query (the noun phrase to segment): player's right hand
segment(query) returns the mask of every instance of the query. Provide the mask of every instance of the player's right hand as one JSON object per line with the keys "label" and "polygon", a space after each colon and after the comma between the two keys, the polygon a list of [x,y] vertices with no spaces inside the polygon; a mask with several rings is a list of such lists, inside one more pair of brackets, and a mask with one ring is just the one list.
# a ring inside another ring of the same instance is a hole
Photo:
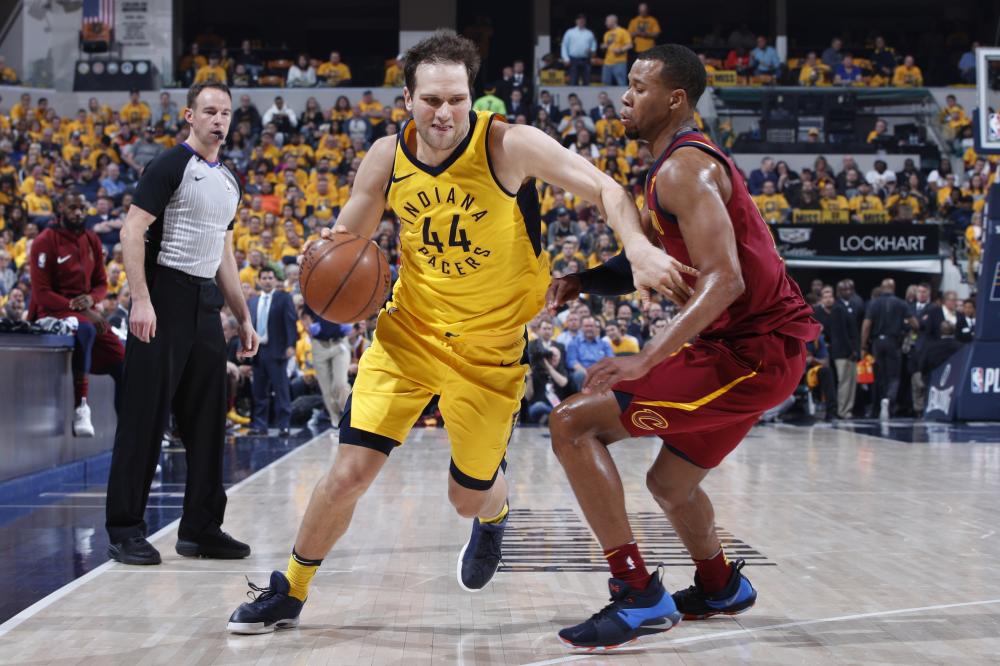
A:
{"label": "player's right hand", "polygon": [[581,288],[581,282],[578,276],[572,275],[553,279],[546,294],[546,307],[550,314],[554,314],[559,307],[568,302],[574,300],[579,296]]}
{"label": "player's right hand", "polygon": [[[325,227],[320,230],[320,240],[328,240],[332,239],[335,233],[346,232],[350,231],[343,225],[338,224],[331,228]],[[312,244],[316,242],[316,238],[308,241],[303,247],[302,254],[299,258],[299,262],[301,265],[302,256],[308,252]]]}
{"label": "player's right hand", "polygon": [[131,310],[129,317],[129,331],[144,343],[148,343],[155,336],[156,326],[156,314],[150,301],[145,301],[133,300]]}

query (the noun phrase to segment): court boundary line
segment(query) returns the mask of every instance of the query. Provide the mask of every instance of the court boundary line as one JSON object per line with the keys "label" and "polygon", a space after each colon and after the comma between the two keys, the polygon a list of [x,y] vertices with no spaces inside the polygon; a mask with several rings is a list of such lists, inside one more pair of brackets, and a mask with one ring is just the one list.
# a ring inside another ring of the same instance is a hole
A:
{"label": "court boundary line", "polygon": [[[113,560],[108,560],[91,571],[59,588],[49,594],[23,610],[0,625],[0,639],[4,636],[54,603],[116,566],[127,566]],[[333,429],[329,429],[304,443],[300,446],[263,467],[227,489],[227,496],[230,497],[243,486],[254,480],[261,474],[279,464],[288,460],[326,438]],[[151,543],[158,541],[177,528],[181,519],[179,518],[166,525],[148,538]]]}
{"label": "court boundary line", "polygon": [[[879,611],[783,623],[731,630],[721,632],[653,642],[628,646],[611,651],[581,654],[572,654],[556,658],[522,664],[521,666],[547,666],[613,655],[617,653],[635,652],[727,638],[735,636],[746,635],[779,629],[791,628],[878,617],[882,617],[956,608],[1000,604],[1000,598],[994,599]],[[553,644],[558,639],[553,638]]]}

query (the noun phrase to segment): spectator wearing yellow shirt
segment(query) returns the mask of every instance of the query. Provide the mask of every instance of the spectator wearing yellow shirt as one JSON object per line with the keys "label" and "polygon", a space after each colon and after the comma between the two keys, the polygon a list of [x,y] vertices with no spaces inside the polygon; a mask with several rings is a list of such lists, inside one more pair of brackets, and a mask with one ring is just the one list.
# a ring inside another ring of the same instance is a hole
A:
{"label": "spectator wearing yellow shirt", "polygon": [[783,194],[776,193],[775,183],[770,180],[766,180],[763,184],[761,194],[752,197],[757,207],[765,221],[769,223],[781,223],[785,221],[790,210],[790,206],[786,198]]}
{"label": "spectator wearing yellow shirt", "polygon": [[886,121],[882,119],[877,119],[873,130],[868,135],[866,141],[868,143],[884,143],[891,140],[892,136],[888,134],[888,129]]}
{"label": "spectator wearing yellow shirt", "polygon": [[912,55],[906,55],[902,65],[896,67],[892,79],[892,85],[898,87],[919,87],[923,86],[923,78],[921,70],[914,63],[914,59]]}
{"label": "spectator wearing yellow shirt", "polygon": [[130,99],[128,103],[123,106],[119,112],[119,116],[124,122],[131,123],[139,123],[143,126],[148,126],[152,113],[148,105],[140,99],[140,91],[136,89],[130,90]]}
{"label": "spectator wearing yellow shirt", "polygon": [[259,249],[254,248],[247,254],[248,258],[248,265],[239,271],[239,281],[257,290],[257,280],[260,269],[264,267],[264,255]]}
{"label": "spectator wearing yellow shirt", "polygon": [[946,138],[950,140],[954,139],[960,135],[963,128],[970,125],[970,120],[966,114],[962,106],[958,104],[955,95],[946,95],[946,106],[940,110],[939,116],[939,120],[945,128],[944,132]]}
{"label": "spectator wearing yellow shirt", "polygon": [[382,123],[384,119],[383,114],[383,104],[374,98],[372,91],[366,90],[363,94],[358,106],[361,115],[367,118],[369,122],[372,126],[376,126]]}
{"label": "spectator wearing yellow shirt", "polygon": [[46,183],[42,180],[37,180],[34,184],[34,191],[25,197],[25,202],[29,219],[40,226],[44,226],[52,219],[54,212],[53,204],[51,199],[47,194]]}
{"label": "spectator wearing yellow shirt", "polygon": [[392,108],[390,117],[391,121],[398,124],[402,124],[402,122],[409,118],[410,113],[405,109],[405,99],[401,96],[397,96],[394,101],[394,107]]}
{"label": "spectator wearing yellow shirt", "polygon": [[604,107],[603,116],[595,124],[595,137],[597,143],[605,146],[624,141],[625,135],[625,130],[624,126],[617,116],[613,106],[609,105]]}
{"label": "spectator wearing yellow shirt", "polygon": [[860,223],[864,221],[865,213],[874,212],[884,212],[885,209],[882,201],[879,197],[872,194],[872,187],[867,181],[863,180],[859,183],[858,190],[858,194],[850,199],[849,206],[852,221]]}
{"label": "spectator wearing yellow shirt", "polygon": [[12,106],[9,114],[12,122],[16,123],[23,120],[26,120],[31,110],[31,95],[28,93],[22,93],[20,96],[19,101]]}
{"label": "spectator wearing yellow shirt", "polygon": [[623,335],[617,320],[610,320],[605,325],[605,339],[609,344],[615,356],[625,356],[638,354],[640,349],[638,340],[633,336],[627,334]]}
{"label": "spectator wearing yellow shirt", "polygon": [[386,68],[384,78],[383,87],[391,87],[400,88],[405,85],[403,62],[403,54],[399,54],[392,63]]}
{"label": "spectator wearing yellow shirt", "polygon": [[207,64],[197,69],[194,79],[194,84],[198,84],[212,82],[216,82],[224,84],[228,82],[227,72],[221,65],[218,55],[213,54],[209,56]]}
{"label": "spectator wearing yellow shirt", "polygon": [[920,217],[922,213],[922,208],[919,198],[913,195],[908,188],[904,186],[897,193],[890,195],[886,201],[885,205],[890,215],[893,220],[911,221]]}
{"label": "spectator wearing yellow shirt", "polygon": [[341,201],[340,193],[331,188],[330,180],[325,177],[320,177],[317,182],[315,193],[307,197],[306,201],[312,208],[312,215],[325,222],[329,221],[333,216],[335,209],[340,209]]}
{"label": "spectator wearing yellow shirt", "polygon": [[341,61],[341,57],[339,51],[332,51],[329,57],[329,61],[322,63],[317,70],[317,77],[324,82],[326,86],[334,87],[342,85],[349,85],[352,79],[352,75],[349,67]]}
{"label": "spectator wearing yellow shirt", "polygon": [[302,238],[298,233],[293,230],[286,230],[285,235],[285,240],[282,246],[280,261],[284,265],[296,263],[297,258],[302,251],[303,245]]}
{"label": "spectator wearing yellow shirt", "polygon": [[268,229],[264,229],[261,233],[258,248],[264,255],[265,260],[273,262],[280,262],[282,255],[284,243],[275,237],[275,233]]}
{"label": "spectator wearing yellow shirt", "polygon": [[628,53],[633,47],[632,40],[628,31],[619,26],[617,16],[612,14],[607,16],[605,21],[606,29],[602,42],[601,49],[605,51],[604,63],[602,70],[602,84],[607,85],[612,85],[627,86],[627,69]]}
{"label": "spectator wearing yellow shirt", "polygon": [[[99,137],[101,132],[104,130],[104,126],[113,121],[113,113],[111,109],[108,105],[102,105],[96,97],[91,97],[88,101],[87,119],[92,128],[92,133]],[[100,131],[96,130],[99,124],[101,127]]]}
{"label": "spectator wearing yellow shirt", "polygon": [[250,215],[246,230],[236,242],[236,247],[249,257],[251,252],[254,248],[259,246],[260,240],[260,235],[263,228],[261,217],[257,215]]}
{"label": "spectator wearing yellow shirt", "polygon": [[640,3],[638,6],[638,15],[630,20],[628,27],[628,31],[633,40],[635,53],[638,55],[654,46],[661,32],[661,28],[657,19],[649,14],[648,3]]}
{"label": "spectator wearing yellow shirt", "polygon": [[805,62],[801,66],[798,81],[800,86],[804,86],[811,87],[829,85],[826,79],[829,71],[829,67],[819,61],[816,52],[812,51],[807,54]]}
{"label": "spectator wearing yellow shirt", "polygon": [[6,85],[10,85],[19,83],[19,78],[15,70],[7,66],[5,57],[0,55],[0,82]]}
{"label": "spectator wearing yellow shirt", "polygon": [[939,208],[944,207],[951,196],[953,191],[957,190],[956,183],[956,178],[954,174],[947,174],[946,179],[946,185],[939,188],[936,194],[936,201]]}
{"label": "spectator wearing yellow shirt", "polygon": [[197,71],[206,66],[208,62],[204,55],[200,53],[199,43],[195,42],[191,44],[189,53],[184,55],[181,59],[178,65],[178,71],[184,76],[186,81],[191,81]]}
{"label": "spectator wearing yellow shirt", "polygon": [[25,223],[23,235],[18,241],[14,243],[11,255],[19,271],[26,263],[28,256],[30,244],[37,236],[39,232],[39,225],[35,222],[30,220]]}
{"label": "spectator wearing yellow shirt", "polygon": [[850,208],[848,200],[844,196],[837,193],[835,186],[832,182],[827,182],[823,188],[821,193],[820,204],[824,214],[824,221],[841,222],[847,222],[849,219],[849,212]]}
{"label": "spectator wearing yellow shirt", "polygon": [[976,173],[971,177],[968,187],[962,189],[963,196],[971,198],[973,203],[973,212],[981,212],[985,207],[987,191],[985,184],[985,179],[981,173]]}

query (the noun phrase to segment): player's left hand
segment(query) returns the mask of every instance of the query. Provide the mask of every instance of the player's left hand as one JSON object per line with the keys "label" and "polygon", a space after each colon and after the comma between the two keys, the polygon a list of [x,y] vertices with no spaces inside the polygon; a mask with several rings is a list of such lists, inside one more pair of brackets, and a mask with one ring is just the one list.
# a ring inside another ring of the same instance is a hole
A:
{"label": "player's left hand", "polygon": [[69,304],[69,307],[74,310],[85,310],[91,308],[94,304],[93,298],[88,294],[83,294],[72,299]]}
{"label": "player's left hand", "polygon": [[648,370],[644,358],[640,355],[627,356],[602,359],[588,369],[582,392],[587,393],[601,393],[609,390],[618,382],[642,377]]}
{"label": "player's left hand", "polygon": [[693,289],[683,280],[683,273],[697,277],[701,274],[697,269],[685,265],[651,244],[646,244],[634,258],[630,255],[629,259],[632,267],[634,284],[639,292],[644,310],[649,302],[650,290],[656,290],[679,307],[683,307],[693,294]]}
{"label": "player's left hand", "polygon": [[249,319],[248,319],[239,326],[239,334],[242,347],[237,353],[237,358],[243,359],[255,356],[258,350],[259,344],[259,337],[257,333],[254,329]]}

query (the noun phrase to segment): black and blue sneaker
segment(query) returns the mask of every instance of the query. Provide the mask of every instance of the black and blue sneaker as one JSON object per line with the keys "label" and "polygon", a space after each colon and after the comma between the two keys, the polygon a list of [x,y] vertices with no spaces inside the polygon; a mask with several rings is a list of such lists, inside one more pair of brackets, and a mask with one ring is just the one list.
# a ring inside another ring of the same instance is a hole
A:
{"label": "black and blue sneaker", "polygon": [[590,651],[603,651],[615,649],[645,636],[667,632],[682,620],[672,598],[664,588],[658,571],[652,577],[645,590],[633,590],[625,582],[613,578],[609,580],[611,603],[582,623],[559,631],[559,638],[569,646]]}
{"label": "black and blue sneaker", "polygon": [[227,626],[227,632],[239,634],[257,634],[270,633],[277,629],[297,627],[304,602],[289,595],[290,586],[283,572],[272,571],[269,587],[261,588],[249,582],[251,591],[247,593],[253,601],[241,604],[231,616]]}
{"label": "black and blue sneaker", "polygon": [[733,561],[730,577],[725,588],[716,595],[707,595],[696,572],[695,577],[695,584],[686,589],[675,592],[672,597],[678,609],[683,615],[685,620],[701,620],[717,615],[735,615],[748,611],[755,603],[758,594],[749,581],[741,572],[746,560],[738,559]]}
{"label": "black and blue sneaker", "polygon": [[474,519],[472,533],[459,555],[457,565],[457,580],[462,589],[469,592],[477,592],[484,588],[493,578],[501,562],[501,547],[505,528],[510,514],[498,523],[482,524],[478,518]]}

